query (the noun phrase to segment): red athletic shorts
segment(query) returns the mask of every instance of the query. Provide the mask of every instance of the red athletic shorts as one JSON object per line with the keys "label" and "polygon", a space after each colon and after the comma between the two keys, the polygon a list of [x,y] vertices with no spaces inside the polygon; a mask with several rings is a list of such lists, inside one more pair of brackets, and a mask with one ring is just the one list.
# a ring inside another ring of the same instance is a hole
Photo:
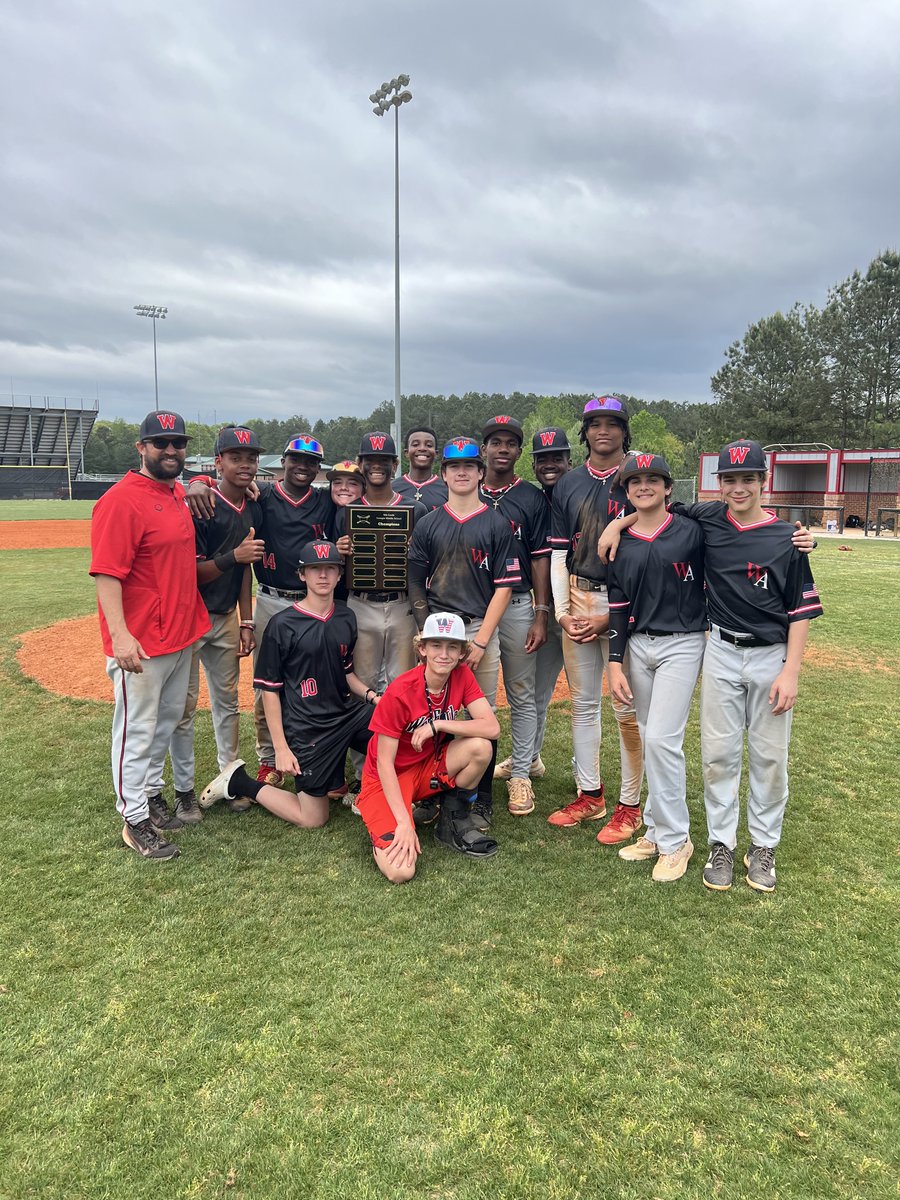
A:
{"label": "red athletic shorts", "polygon": [[[384,849],[389,846],[396,827],[396,820],[385,797],[379,776],[364,771],[361,791],[356,802],[375,848]],[[446,747],[443,747],[437,760],[430,756],[421,762],[412,765],[398,773],[398,780],[402,796],[411,817],[413,802],[429,797],[454,786],[446,771]],[[434,789],[430,783],[435,777],[440,783],[440,789]]]}

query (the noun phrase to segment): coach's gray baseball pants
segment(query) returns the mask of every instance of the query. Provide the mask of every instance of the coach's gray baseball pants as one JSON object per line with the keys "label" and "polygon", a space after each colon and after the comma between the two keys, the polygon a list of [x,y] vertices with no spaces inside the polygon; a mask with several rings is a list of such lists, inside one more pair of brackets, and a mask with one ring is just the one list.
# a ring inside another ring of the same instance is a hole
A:
{"label": "coach's gray baseball pants", "polygon": [[[182,717],[173,733],[169,749],[175,789],[188,792],[195,784],[194,725],[200,685],[200,667],[202,663],[209,693],[219,769],[223,769],[239,756],[239,704],[238,700],[240,635],[237,609],[225,614],[210,613],[211,630],[194,644],[186,706]],[[149,795],[162,790],[162,763],[153,762],[148,779]]]}
{"label": "coach's gray baseball pants", "polygon": [[536,652],[535,679],[536,732],[532,757],[532,761],[541,754],[545,735],[549,704],[564,665],[562,640],[565,636],[552,610],[548,619],[547,642]]}
{"label": "coach's gray baseball pants", "polygon": [[701,742],[709,842],[719,842],[734,850],[737,841],[744,730],[747,734],[749,789],[747,804],[747,823],[753,844],[774,849],[779,843],[788,794],[788,756],[793,710],[773,717],[768,697],[772,685],[784,665],[786,644],[742,649],[720,639],[718,627],[713,626],[706,645],[701,690]]}
{"label": "coach's gray baseball pants", "polygon": [[[608,661],[608,636],[602,636],[588,643],[577,643],[564,634],[563,649],[566,671],[572,698],[572,727],[575,777],[580,789],[597,790],[602,786],[599,765],[599,749],[601,738],[601,706],[603,675]],[[643,775],[643,752],[634,708],[612,699],[613,710],[618,723],[621,761],[621,781],[620,802],[629,805],[639,805]],[[570,610],[572,616],[598,616],[608,614],[608,597],[606,589],[588,592],[579,590],[571,579]],[[627,674],[628,658],[626,653],[625,669]]]}
{"label": "coach's gray baseball pants", "polygon": [[528,780],[535,742],[537,729],[537,714],[535,688],[536,678],[536,654],[525,653],[525,640],[535,617],[531,593],[514,593],[498,625],[500,655],[505,689],[510,710],[512,749],[511,777]]}
{"label": "coach's gray baseball pants", "polygon": [[[289,608],[294,602],[290,599],[272,595],[257,591],[254,610],[255,634],[257,648],[254,652],[254,670],[256,665],[264,631],[269,621],[277,613]],[[255,693],[254,710],[254,719],[256,734],[256,751],[259,762],[274,765],[275,753],[264,712],[261,692],[257,689]]]}
{"label": "coach's gray baseball pants", "polygon": [[174,729],[184,711],[193,649],[189,646],[178,652],[142,660],[142,673],[124,672],[112,657],[106,659],[106,670],[113,684],[115,701],[112,728],[112,770],[117,809],[127,822],[135,824],[149,817],[148,802],[148,773],[152,761],[163,761]]}
{"label": "coach's gray baseball pants", "polygon": [[702,632],[653,637],[645,633],[634,634],[628,641],[629,658],[628,675],[642,741],[649,793],[644,809],[645,837],[657,845],[661,854],[675,853],[689,837],[689,817],[686,796],[686,772],[683,745],[685,730],[704,652],[706,635]]}

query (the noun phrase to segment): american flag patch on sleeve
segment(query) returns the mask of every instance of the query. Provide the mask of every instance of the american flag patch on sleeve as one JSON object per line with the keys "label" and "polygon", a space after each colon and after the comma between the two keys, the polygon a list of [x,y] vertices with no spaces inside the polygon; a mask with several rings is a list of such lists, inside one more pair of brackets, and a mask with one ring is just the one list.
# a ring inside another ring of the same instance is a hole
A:
{"label": "american flag patch on sleeve", "polygon": [[818,598],[819,594],[817,588],[813,587],[813,588],[807,590],[802,593],[802,597],[804,600],[812,598]]}
{"label": "american flag patch on sleeve", "polygon": [[506,560],[506,567],[505,565],[506,572],[517,572],[520,570],[520,566],[518,557],[514,557]]}

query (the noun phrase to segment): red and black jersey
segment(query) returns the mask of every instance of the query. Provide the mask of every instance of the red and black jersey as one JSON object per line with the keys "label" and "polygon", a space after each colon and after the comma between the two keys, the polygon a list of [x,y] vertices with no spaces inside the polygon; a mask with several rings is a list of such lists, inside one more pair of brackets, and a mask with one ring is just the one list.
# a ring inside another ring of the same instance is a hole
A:
{"label": "red and black jersey", "polygon": [[606,583],[607,566],[600,561],[597,552],[597,542],[609,520],[634,512],[623,488],[611,486],[619,465],[601,473],[586,463],[562,476],[554,486],[552,499],[550,540],[551,550],[567,549],[566,563],[570,574],[581,576],[598,583]]}
{"label": "red and black jersey", "polygon": [[532,589],[531,559],[550,555],[551,549],[549,541],[549,509],[541,490],[517,476],[509,486],[499,489],[490,489],[482,483],[480,493],[482,500],[509,521],[519,551],[522,583],[513,587],[514,592],[526,592]]}
{"label": "red and black jersey", "polygon": [[264,558],[253,565],[258,583],[280,590],[305,592],[305,586],[297,575],[301,549],[310,541],[323,540],[335,540],[335,508],[328,489],[311,488],[301,500],[292,499],[279,482],[268,484],[263,481],[260,485],[259,505],[262,511],[262,530],[257,529],[257,535],[266,541]]}
{"label": "red and black jersey", "polygon": [[392,486],[394,491],[408,500],[412,500],[422,503],[428,511],[433,511],[447,502],[449,495],[446,483],[440,476],[436,475],[425,481],[413,481],[408,475],[404,475],[400,478],[392,480]]}
{"label": "red and black jersey", "polygon": [[[205,561],[233,550],[244,540],[252,527],[257,537],[261,537],[262,512],[258,503],[245,498],[236,506],[217,491],[213,517],[208,520],[194,516],[197,561]],[[239,563],[219,577],[199,587],[200,593],[209,612],[219,614],[231,612],[237,606],[246,566]]]}
{"label": "red and black jersey", "polygon": [[807,557],[792,545],[793,527],[769,512],[761,522],[742,527],[732,516],[723,502],[714,501],[689,505],[674,504],[673,511],[697,522],[703,531],[705,542],[705,572],[708,614],[711,622],[733,633],[741,633],[770,644],[786,641],[789,623],[819,617],[823,611]]}
{"label": "red and black jersey", "polygon": [[451,611],[467,619],[479,619],[483,617],[497,588],[518,586],[522,579],[519,552],[508,521],[484,504],[466,517],[457,516],[447,504],[425,516],[416,525],[410,545],[409,558],[411,573],[417,568],[424,574],[429,612]]}
{"label": "red and black jersey", "polygon": [[323,617],[296,603],[271,617],[265,629],[259,649],[253,687],[279,694],[281,698],[283,727],[289,746],[294,747],[339,730],[345,725],[349,713],[355,713],[361,701],[350,693],[346,676],[353,668],[352,656],[357,636],[356,617],[345,604],[336,605]]}
{"label": "red and black jersey", "polygon": [[615,662],[623,662],[627,638],[630,634],[647,632],[672,633],[702,632],[708,628],[704,590],[704,540],[699,525],[685,518],[668,513],[660,526],[652,535],[641,534],[632,528],[624,532],[614,561],[609,565],[608,576],[610,627],[609,659]]}
{"label": "red and black jersey", "polygon": [[441,696],[431,698],[430,706],[426,694],[424,666],[420,665],[396,678],[388,687],[374,711],[370,724],[373,735],[368,747],[365,770],[368,774],[377,775],[378,734],[383,734],[399,741],[394,767],[398,772],[412,765],[435,757],[435,753],[448,739],[446,735],[438,735],[438,744],[430,738],[419,751],[413,750],[411,736],[415,729],[427,724],[429,717],[435,720],[454,720],[461,716],[467,706],[484,695],[469,667],[464,664],[457,665],[451,673]]}

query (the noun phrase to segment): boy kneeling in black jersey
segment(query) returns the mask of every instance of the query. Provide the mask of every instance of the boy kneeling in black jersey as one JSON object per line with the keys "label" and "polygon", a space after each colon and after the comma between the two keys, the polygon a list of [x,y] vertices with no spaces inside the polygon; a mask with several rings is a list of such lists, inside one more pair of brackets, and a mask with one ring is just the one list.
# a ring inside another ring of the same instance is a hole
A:
{"label": "boy kneeling in black jersey", "polygon": [[457,614],[435,613],[428,616],[416,643],[419,665],[395,679],[387,688],[372,719],[372,740],[368,748],[358,806],[369,832],[377,865],[390,882],[401,883],[413,878],[420,848],[413,811],[414,802],[424,801],[423,809],[440,800],[436,841],[469,857],[488,858],[498,853],[497,843],[473,825],[470,803],[476,798],[478,783],[490,761],[500,729],[490,705],[464,659],[469,649],[463,621]]}
{"label": "boy kneeling in black jersey", "polygon": [[265,715],[276,753],[276,770],[295,775],[296,794],[251,778],[240,759],[230,764],[210,784],[200,797],[200,807],[207,808],[220,799],[246,795],[288,822],[304,828],[322,827],[329,819],[329,793],[337,793],[343,783],[345,758],[349,747],[364,753],[370,740],[369,720],[380,697],[353,672],[353,654],[357,632],[355,615],[344,605],[334,605],[334,594],[344,563],[333,542],[309,542],[301,552],[299,575],[307,587],[306,597],[274,615],[264,631],[253,685],[262,692]]}

